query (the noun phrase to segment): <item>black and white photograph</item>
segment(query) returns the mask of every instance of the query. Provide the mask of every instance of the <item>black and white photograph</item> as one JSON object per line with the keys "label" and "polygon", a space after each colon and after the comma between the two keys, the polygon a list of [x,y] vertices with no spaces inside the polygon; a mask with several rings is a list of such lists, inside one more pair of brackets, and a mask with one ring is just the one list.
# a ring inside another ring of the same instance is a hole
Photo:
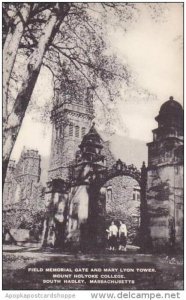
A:
{"label": "black and white photograph", "polygon": [[2,287],[4,291],[40,290],[75,291],[84,290],[153,291],[184,291],[184,204],[183,163],[184,143],[183,126],[184,122],[183,105],[183,27],[184,2],[178,2],[10,2],[1,2],[2,14],[2,176]]}

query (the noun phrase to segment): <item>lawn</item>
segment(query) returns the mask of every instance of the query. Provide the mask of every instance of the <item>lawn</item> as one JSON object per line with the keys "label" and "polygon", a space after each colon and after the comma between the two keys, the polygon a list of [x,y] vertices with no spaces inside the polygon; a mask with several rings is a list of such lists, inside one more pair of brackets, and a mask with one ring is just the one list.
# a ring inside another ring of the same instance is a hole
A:
{"label": "lawn", "polygon": [[64,253],[58,253],[50,250],[46,251],[42,251],[39,249],[31,249],[22,248],[18,249],[8,249],[3,252],[3,289],[6,290],[103,290],[107,289],[114,290],[183,290],[183,258],[179,255],[175,256],[159,255],[133,253],[114,253],[84,254],[80,253],[76,254]]}

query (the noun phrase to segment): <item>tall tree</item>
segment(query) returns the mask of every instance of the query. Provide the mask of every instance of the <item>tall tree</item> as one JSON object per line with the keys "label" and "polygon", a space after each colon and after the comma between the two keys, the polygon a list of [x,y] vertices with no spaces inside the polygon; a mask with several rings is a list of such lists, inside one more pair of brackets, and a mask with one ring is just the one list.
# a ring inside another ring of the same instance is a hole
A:
{"label": "tall tree", "polygon": [[104,102],[103,99],[114,100],[118,93],[119,88],[116,88],[116,84],[120,86],[123,81],[127,83],[130,77],[127,67],[120,64],[115,56],[111,55],[108,49],[108,44],[105,38],[105,22],[109,15],[114,20],[113,16],[117,15],[124,24],[135,18],[136,8],[135,4],[129,3],[60,3],[12,3],[3,3],[3,184],[5,179],[9,159],[20,129],[37,80],[42,66],[43,65],[47,66],[51,71],[55,78],[56,84],[60,82],[61,87],[65,94],[71,86],[70,82],[75,79],[79,81],[79,88],[87,85],[100,101]]}
{"label": "tall tree", "polygon": [[[21,126],[25,113],[38,77],[44,56],[50,44],[53,40],[62,22],[70,10],[70,4],[66,3],[56,3],[50,6],[51,5],[27,4],[14,4],[4,4],[4,10],[6,25],[4,34],[5,38],[3,52],[3,124],[3,184],[5,179],[7,167],[12,150]],[[16,60],[19,56],[19,52],[22,47],[25,47],[30,50],[24,70],[24,75],[20,84],[19,90],[14,98],[10,96],[11,92],[9,88],[11,83],[12,74],[16,69]],[[9,101],[11,101],[11,112],[8,111]],[[33,34],[34,26],[36,27],[36,35]]]}
{"label": "tall tree", "polygon": [[[60,55],[70,60],[71,63],[82,72],[83,76],[88,78],[84,70],[80,70],[83,65],[98,72],[89,55],[90,46],[97,42],[95,29],[93,29],[91,22],[90,12],[94,6],[88,4],[72,3],[4,3],[3,8],[3,40],[4,44],[3,53],[3,144],[3,183],[5,179],[7,167],[12,150],[17,137],[28,105],[42,65],[44,57],[57,52],[58,57],[61,61]],[[12,87],[16,76],[17,82],[17,88],[16,92]],[[101,53],[98,45],[97,50],[94,46],[95,53],[98,57]],[[86,22],[87,32],[83,34],[82,28]],[[90,38],[89,43],[86,34],[93,34]],[[18,78],[16,73],[19,72],[19,67],[22,73]],[[106,6],[103,4],[100,12],[103,12]],[[116,7],[108,4],[108,9]],[[105,76],[103,68],[100,75]],[[76,25],[79,29],[79,33],[75,29]],[[99,36],[101,45],[102,40]]]}

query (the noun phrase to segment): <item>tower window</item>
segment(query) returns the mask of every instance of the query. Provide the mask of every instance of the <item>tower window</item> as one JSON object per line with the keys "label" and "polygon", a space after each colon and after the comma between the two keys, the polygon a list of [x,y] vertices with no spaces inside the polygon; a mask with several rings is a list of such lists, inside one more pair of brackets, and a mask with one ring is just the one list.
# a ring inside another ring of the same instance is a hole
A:
{"label": "tower window", "polygon": [[81,132],[82,138],[85,134],[85,127],[82,127]]}
{"label": "tower window", "polygon": [[108,187],[107,188],[107,197],[108,201],[112,201],[112,187],[110,186]]}
{"label": "tower window", "polygon": [[56,139],[60,138],[59,137],[59,128],[57,126],[56,131]]}
{"label": "tower window", "polygon": [[180,168],[179,166],[175,166],[175,173],[178,174],[179,174]]}
{"label": "tower window", "polygon": [[76,126],[75,129],[75,137],[79,137],[79,126]]}
{"label": "tower window", "polygon": [[61,125],[60,130],[60,136],[63,137],[63,125]]}
{"label": "tower window", "polygon": [[136,201],[140,201],[140,190],[136,188],[134,188],[132,196],[132,199]]}
{"label": "tower window", "polygon": [[70,124],[69,127],[69,136],[73,136],[73,124]]}

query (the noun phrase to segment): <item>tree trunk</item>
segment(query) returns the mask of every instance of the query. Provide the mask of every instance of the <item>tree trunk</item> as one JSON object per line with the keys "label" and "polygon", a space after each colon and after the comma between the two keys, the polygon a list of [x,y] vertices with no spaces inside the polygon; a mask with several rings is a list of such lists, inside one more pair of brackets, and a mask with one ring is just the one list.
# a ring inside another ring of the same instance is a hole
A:
{"label": "tree trunk", "polygon": [[57,2],[54,12],[51,13],[47,22],[44,28],[36,48],[32,54],[26,67],[25,74],[21,87],[15,100],[14,106],[12,112],[6,120],[3,125],[3,160],[4,172],[3,176],[5,179],[7,168],[8,163],[11,153],[19,132],[29,102],[37,80],[39,74],[43,59],[45,53],[48,47],[54,38],[63,20],[68,13],[70,6],[65,3],[61,3],[63,10],[61,10],[61,6]]}
{"label": "tree trunk", "polygon": [[2,168],[2,185],[4,186],[5,179],[6,177],[6,173],[9,161],[9,159],[5,159],[7,158],[3,159]]}
{"label": "tree trunk", "polygon": [[17,16],[14,21],[13,25],[13,29],[10,25],[9,31],[7,35],[3,49],[3,118],[6,119],[7,113],[8,90],[10,79],[16,57],[20,42],[24,32],[25,25],[28,19],[30,11],[30,4],[25,3],[20,11],[20,13],[23,18],[23,20],[21,20],[20,16]]}
{"label": "tree trunk", "polygon": [[43,248],[47,247],[47,243],[49,228],[49,216],[47,216],[44,222],[45,222],[45,224],[43,236],[43,240],[41,246]]}

